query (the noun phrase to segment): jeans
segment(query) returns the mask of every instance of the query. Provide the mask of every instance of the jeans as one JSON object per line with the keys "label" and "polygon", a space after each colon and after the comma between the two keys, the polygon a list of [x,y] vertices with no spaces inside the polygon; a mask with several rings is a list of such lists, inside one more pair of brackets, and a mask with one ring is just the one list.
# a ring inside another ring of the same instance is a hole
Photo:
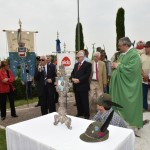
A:
{"label": "jeans", "polygon": [[148,108],[148,101],[147,103],[148,95],[148,84],[146,84],[142,83],[143,91],[143,108],[147,110]]}

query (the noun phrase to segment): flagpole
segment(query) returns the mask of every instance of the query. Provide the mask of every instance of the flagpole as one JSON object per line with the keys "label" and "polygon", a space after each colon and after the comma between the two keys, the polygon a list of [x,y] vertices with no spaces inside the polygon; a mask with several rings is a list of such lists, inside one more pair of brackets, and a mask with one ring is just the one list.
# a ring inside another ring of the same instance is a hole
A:
{"label": "flagpole", "polygon": [[78,26],[77,24],[78,30],[78,52],[80,49],[80,29],[79,22],[80,24],[79,15],[79,0],[77,0],[77,4],[78,8],[77,6],[78,10]]}

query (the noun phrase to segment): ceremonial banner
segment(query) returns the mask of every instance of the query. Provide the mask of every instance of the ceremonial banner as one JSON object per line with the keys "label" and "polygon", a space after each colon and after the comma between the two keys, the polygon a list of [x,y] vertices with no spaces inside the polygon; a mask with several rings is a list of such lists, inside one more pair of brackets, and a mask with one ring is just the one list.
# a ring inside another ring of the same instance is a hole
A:
{"label": "ceremonial banner", "polygon": [[62,64],[65,68],[67,75],[70,76],[72,71],[74,67],[75,61],[75,53],[71,53],[73,52],[69,53],[58,53],[57,56],[57,70],[59,70],[59,66]]}
{"label": "ceremonial banner", "polygon": [[[35,60],[34,43],[34,32],[20,31],[22,32],[6,30],[5,32],[6,32],[8,44],[9,57],[10,61],[10,69],[11,69],[13,74],[15,77],[15,78],[19,76],[23,82],[27,80],[27,76],[26,67],[28,67],[29,73],[32,77],[34,76],[35,68]],[[24,44],[19,46],[19,45],[20,42]]]}
{"label": "ceremonial banner", "polygon": [[22,81],[26,81],[27,77],[26,67],[28,67],[29,71],[29,73],[32,77],[34,76],[35,68],[35,53],[33,52],[28,53],[30,52],[28,52],[25,57],[20,57],[17,52],[9,52],[10,66],[10,68],[12,72],[16,79],[19,75]]}
{"label": "ceremonial banner", "polygon": [[59,39],[57,39],[56,42],[56,52],[59,53],[61,52],[60,43],[61,43]]}
{"label": "ceremonial banner", "polygon": [[[18,38],[19,34],[18,36],[18,31],[10,31],[6,30],[7,39],[8,43],[8,48],[9,52],[18,52]],[[34,52],[34,33],[36,32],[33,32],[21,31],[21,34],[22,42],[25,43],[25,46],[27,50],[27,52]]]}

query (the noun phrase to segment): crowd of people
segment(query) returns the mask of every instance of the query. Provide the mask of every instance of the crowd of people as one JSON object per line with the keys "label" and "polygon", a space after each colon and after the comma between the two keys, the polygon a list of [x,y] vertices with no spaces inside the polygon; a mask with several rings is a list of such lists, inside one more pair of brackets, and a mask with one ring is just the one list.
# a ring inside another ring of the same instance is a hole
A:
{"label": "crowd of people", "polygon": [[[71,73],[70,81],[72,82],[73,86],[73,92],[74,92],[77,111],[76,117],[82,117],[82,116],[86,119],[93,119],[93,120],[105,122],[111,111],[114,110],[115,112],[112,119],[111,124],[122,127],[132,126],[140,129],[143,125],[143,111],[150,111],[148,107],[148,90],[150,78],[150,41],[147,41],[144,45],[142,52],[132,46],[132,43],[128,37],[124,37],[118,40],[118,44],[119,52],[115,53],[111,60],[112,61],[107,60],[107,56],[105,51],[98,47],[94,55],[93,61],[88,58],[88,50],[80,50],[76,55],[77,60]],[[56,66],[57,62],[52,63],[50,54],[46,56],[39,56],[38,62],[35,70],[34,81],[36,84],[38,97],[39,99],[38,106],[41,106],[41,114],[44,115],[56,111],[56,102],[58,102],[58,94],[55,87],[55,79],[57,75]],[[17,117],[14,105],[14,97],[13,93],[14,89],[13,85],[14,77],[6,61],[1,61],[0,78],[0,98],[1,120],[4,120],[6,117],[6,97],[8,96],[10,104],[11,112],[11,117]]]}

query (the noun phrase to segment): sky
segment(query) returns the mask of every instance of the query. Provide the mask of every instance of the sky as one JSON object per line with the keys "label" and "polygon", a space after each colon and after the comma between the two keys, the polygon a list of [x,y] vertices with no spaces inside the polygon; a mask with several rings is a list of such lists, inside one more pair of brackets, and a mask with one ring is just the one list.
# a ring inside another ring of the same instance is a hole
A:
{"label": "sky", "polygon": [[[61,42],[61,49],[64,50],[64,42],[66,45],[66,51],[75,51],[75,32],[77,21],[77,0],[0,0],[0,59],[2,60],[8,56],[8,52],[6,34],[1,30],[17,30],[19,27],[19,18],[22,22],[22,29],[25,31],[39,31],[35,36],[35,51],[37,55],[42,55],[51,54],[56,51],[56,46],[57,32],[59,32],[59,38]],[[105,48],[107,54],[109,59],[110,59],[115,52],[116,48],[116,16],[117,12],[120,7],[124,8],[125,12],[125,36],[127,36],[132,40],[138,42],[139,40],[146,41],[150,40],[150,7],[150,0],[79,0],[79,9],[80,21],[82,25],[84,38],[85,48],[88,48],[91,58],[92,50],[92,44],[95,43],[95,48],[100,47]]]}

